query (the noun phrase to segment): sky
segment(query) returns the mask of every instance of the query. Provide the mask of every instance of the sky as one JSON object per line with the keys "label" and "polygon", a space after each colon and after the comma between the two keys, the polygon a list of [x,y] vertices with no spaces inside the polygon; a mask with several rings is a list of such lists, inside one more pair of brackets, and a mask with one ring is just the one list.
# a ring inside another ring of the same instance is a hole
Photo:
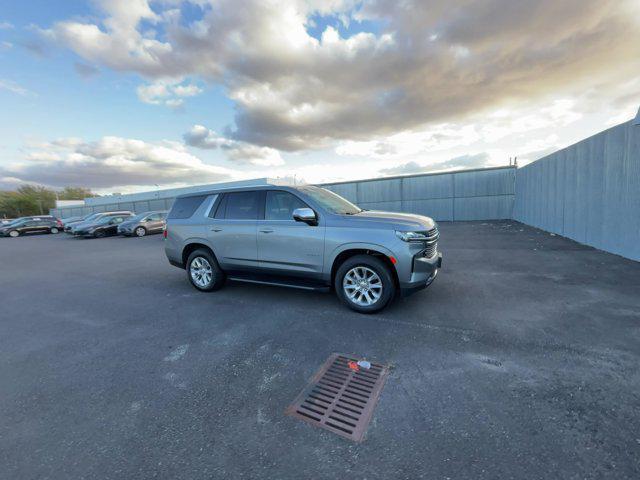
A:
{"label": "sky", "polygon": [[26,182],[50,187],[83,186],[105,195],[250,178],[290,177],[314,183],[443,170],[507,165],[514,156],[520,166],[633,117],[640,106],[640,0],[88,0],[0,0],[0,189],[13,189]]}

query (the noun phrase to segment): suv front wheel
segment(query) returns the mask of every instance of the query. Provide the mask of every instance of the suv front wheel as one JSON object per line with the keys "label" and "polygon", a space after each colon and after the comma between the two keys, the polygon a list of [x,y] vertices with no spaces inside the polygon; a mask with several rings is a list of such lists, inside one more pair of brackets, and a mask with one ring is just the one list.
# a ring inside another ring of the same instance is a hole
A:
{"label": "suv front wheel", "polygon": [[220,268],[215,258],[208,250],[202,249],[197,249],[189,255],[186,268],[189,280],[194,287],[202,291],[213,291],[219,289],[224,283],[225,277],[224,273]]}
{"label": "suv front wheel", "polygon": [[336,274],[334,287],[340,300],[353,310],[362,313],[374,313],[384,308],[394,296],[396,288],[392,275],[387,265],[378,258],[368,255],[356,255],[346,260],[339,268]]}

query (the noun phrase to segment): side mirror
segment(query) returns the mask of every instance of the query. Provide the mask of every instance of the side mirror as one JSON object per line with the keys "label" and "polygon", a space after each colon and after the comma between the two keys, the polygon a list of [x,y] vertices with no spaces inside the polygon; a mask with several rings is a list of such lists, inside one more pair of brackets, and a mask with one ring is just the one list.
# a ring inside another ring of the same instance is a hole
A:
{"label": "side mirror", "polygon": [[294,220],[306,223],[310,225],[317,225],[317,218],[315,212],[310,208],[299,208],[294,210],[292,215]]}

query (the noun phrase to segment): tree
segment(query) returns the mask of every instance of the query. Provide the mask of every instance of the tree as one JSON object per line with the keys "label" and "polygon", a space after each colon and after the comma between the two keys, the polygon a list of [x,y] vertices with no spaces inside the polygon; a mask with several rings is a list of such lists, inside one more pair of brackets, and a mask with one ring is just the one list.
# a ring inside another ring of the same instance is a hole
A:
{"label": "tree", "polygon": [[56,198],[62,200],[80,200],[89,197],[97,196],[88,189],[81,187],[65,187],[62,191],[58,192],[42,186],[28,185],[23,185],[15,191],[0,191],[0,218],[13,218],[22,216],[39,215],[48,214],[50,209],[55,208],[56,202]]}
{"label": "tree", "polygon": [[63,190],[58,192],[58,200],[80,200],[85,198],[96,197],[97,195],[93,193],[90,189],[82,187],[74,187],[66,186]]}

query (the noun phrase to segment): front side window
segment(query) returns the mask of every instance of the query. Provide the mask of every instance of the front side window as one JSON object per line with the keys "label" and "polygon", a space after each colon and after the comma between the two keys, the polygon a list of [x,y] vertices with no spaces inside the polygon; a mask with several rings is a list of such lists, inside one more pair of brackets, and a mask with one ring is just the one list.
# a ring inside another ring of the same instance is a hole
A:
{"label": "front side window", "polygon": [[258,219],[260,196],[259,192],[253,191],[248,192],[240,192],[230,193],[226,195],[226,204],[225,219],[242,220],[254,220]]}
{"label": "front side window", "polygon": [[294,195],[285,191],[268,191],[266,195],[265,218],[267,220],[289,220],[293,221],[293,211],[298,208],[303,208],[308,207],[304,202]]}

